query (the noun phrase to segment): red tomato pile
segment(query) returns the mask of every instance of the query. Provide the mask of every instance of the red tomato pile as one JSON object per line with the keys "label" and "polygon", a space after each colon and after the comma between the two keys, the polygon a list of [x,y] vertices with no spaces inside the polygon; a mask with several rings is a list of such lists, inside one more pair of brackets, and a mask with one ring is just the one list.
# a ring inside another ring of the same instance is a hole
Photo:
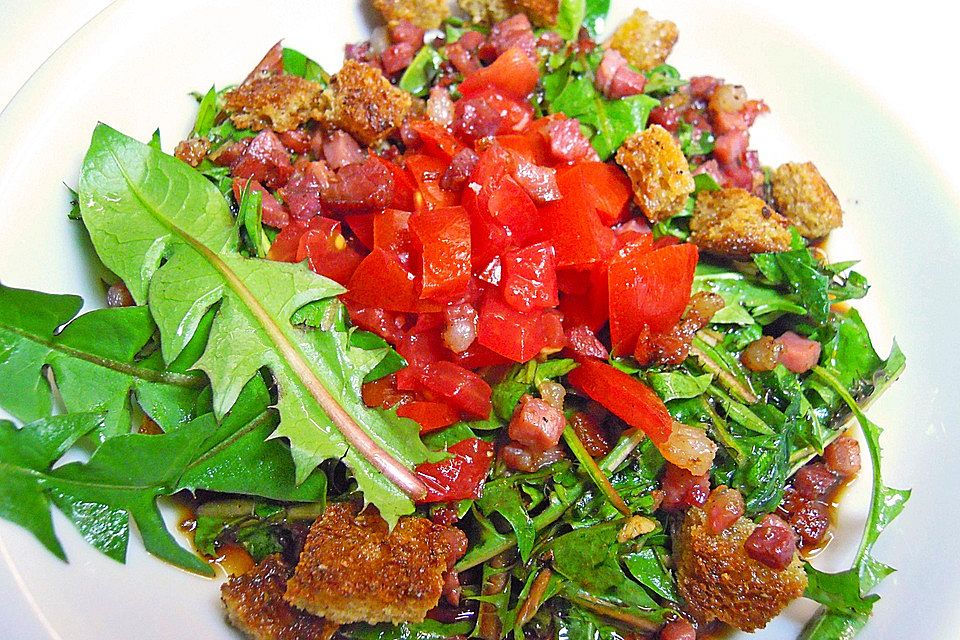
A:
{"label": "red tomato pile", "polygon": [[[343,299],[355,325],[384,337],[410,364],[396,375],[366,386],[365,401],[372,406],[398,406],[398,413],[416,421],[428,432],[464,419],[486,419],[491,413],[491,386],[476,371],[485,366],[526,362],[564,349],[580,358],[633,354],[640,337],[666,332],[678,322],[688,302],[697,254],[696,247],[666,239],[655,242],[645,221],[632,219],[630,178],[615,164],[601,162],[577,122],[558,114],[536,120],[528,98],[538,84],[538,69],[525,53],[511,48],[490,65],[471,74],[460,86],[462,98],[455,103],[455,120],[449,128],[426,119],[409,121],[404,127],[405,155],[391,160],[373,155],[341,168],[321,196],[321,215],[291,221],[278,236],[269,254],[274,260],[307,260],[310,268],[347,286]],[[611,342],[605,345],[596,337],[609,321]],[[590,386],[585,368],[574,385]]]}

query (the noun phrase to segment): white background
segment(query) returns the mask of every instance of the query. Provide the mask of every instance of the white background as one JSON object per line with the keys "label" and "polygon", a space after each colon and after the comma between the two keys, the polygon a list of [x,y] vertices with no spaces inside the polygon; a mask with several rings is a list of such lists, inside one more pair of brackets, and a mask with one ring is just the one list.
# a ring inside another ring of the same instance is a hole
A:
{"label": "white background", "polygon": [[[752,6],[761,19],[751,21],[754,25],[768,22],[772,27],[795,34],[826,55],[849,78],[859,85],[850,87],[851,94],[866,89],[916,144],[898,148],[901,155],[883,153],[884,139],[863,136],[862,154],[885,158],[884,163],[866,177],[861,174],[857,178],[889,183],[906,192],[921,185],[901,184],[910,172],[902,171],[895,159],[914,153],[933,171],[943,174],[951,186],[954,203],[959,202],[960,166],[955,149],[958,137],[956,111],[960,98],[956,67],[960,60],[960,38],[954,32],[956,11],[942,9],[943,3],[921,0],[912,3],[856,2],[810,0],[802,3],[766,2],[759,1],[682,3],[687,12],[703,7],[717,14],[729,5]],[[102,0],[0,0],[0,105],[5,105],[39,65],[68,37],[109,3]],[[922,607],[928,600],[916,589],[926,582],[931,591],[958,593],[956,588],[949,589],[943,575],[929,581],[929,573],[937,574],[937,566],[899,565],[903,571],[888,581],[892,588],[900,578],[913,588],[910,593],[916,600],[914,609],[886,601],[881,607],[886,612],[898,611],[900,615],[949,617],[960,629],[960,608],[932,610]],[[922,540],[928,545],[943,538],[920,528],[937,526],[935,522],[921,520],[946,503],[933,500],[934,494],[927,485],[925,495],[916,495],[906,517],[912,526],[907,530],[907,519],[888,534],[886,546],[903,548]],[[21,596],[12,575],[0,569],[0,639],[7,638],[7,629],[18,629],[17,640],[50,637],[38,631],[33,636],[26,620],[18,621],[17,617],[29,616],[30,602],[13,601]],[[910,428],[924,429],[927,436],[935,426],[934,435],[944,434],[938,442],[956,442],[956,437],[946,435],[957,428],[958,424],[948,424],[953,410],[936,422],[929,420],[926,413],[913,424],[903,421],[891,427],[887,442],[907,445],[891,456],[899,459],[901,468],[917,469],[903,462],[910,454],[910,438],[905,435]],[[956,305],[956,284],[932,290],[930,282],[918,281],[915,286],[939,300],[939,305]],[[907,349],[913,367],[907,372],[919,379],[925,365],[933,372],[934,354]],[[818,106],[842,103],[846,86],[834,86],[818,95],[814,86],[809,99],[821,101]],[[940,335],[947,333],[939,317],[930,312],[926,317],[910,318],[926,331]],[[870,298],[890,305],[891,300],[881,297],[895,291],[889,277],[876,279],[877,290]],[[947,274],[939,273],[940,281],[957,271],[955,251],[940,251],[938,263],[947,265]],[[129,578],[157,564],[155,560],[136,555],[127,571]],[[869,224],[870,207],[865,203],[849,226],[853,231]],[[903,221],[912,226],[924,227],[924,206],[905,209],[914,219]],[[946,474],[933,473],[947,460],[927,456],[931,477],[941,478]],[[956,398],[956,385],[942,377],[942,396]],[[672,15],[660,1],[656,16],[684,22],[683,15]],[[894,485],[922,484],[922,478],[894,476]],[[923,388],[914,387],[915,395],[905,398],[901,393],[894,399],[897,405],[909,405],[911,398],[919,398]],[[59,107],[65,114],[80,106],[71,103],[71,95],[65,94]],[[899,309],[890,323],[898,335],[905,329]],[[832,151],[818,142],[814,158],[826,160]],[[739,41],[735,22],[725,21],[731,43]],[[354,0],[315,0],[318,6],[340,5]],[[681,45],[694,46],[698,39],[681,32]],[[955,337],[952,342],[943,341],[938,346],[957,355]],[[143,637],[164,637],[157,628],[146,626]],[[880,626],[870,628],[870,638],[888,638]],[[938,552],[952,562],[957,552],[946,546]],[[148,135],[154,121],[150,115],[138,133]],[[213,610],[214,603],[202,601],[195,604],[199,611]],[[89,584],[90,593],[108,593],[104,585]],[[730,78],[751,87],[748,73],[742,77]],[[159,6],[159,0],[141,0],[144,7]],[[256,15],[251,15],[248,27],[255,32],[257,27]],[[917,551],[917,557],[927,559],[937,554]],[[914,381],[905,378],[900,388],[907,390]],[[196,56],[196,66],[205,69],[202,56]],[[172,130],[164,145],[169,148],[175,135]],[[12,167],[0,165],[0,177]],[[25,127],[22,134],[29,141],[30,127]],[[161,607],[162,595],[157,592],[155,602]],[[941,353],[936,360],[942,364],[947,358]],[[878,343],[885,346],[887,340],[885,335]],[[36,127],[44,127],[45,122],[35,122]],[[958,217],[960,208],[954,205],[954,212]],[[110,608],[110,602],[103,602],[104,609]],[[774,103],[774,119],[779,110]],[[855,193],[851,187],[842,193]],[[144,617],[157,617],[154,611]],[[940,497],[951,492],[941,490]],[[94,601],[100,596],[86,596]],[[956,575],[946,578],[955,582]],[[634,0],[613,0],[624,3]],[[710,72],[706,67],[697,71]],[[808,57],[799,60],[817,60]]]}

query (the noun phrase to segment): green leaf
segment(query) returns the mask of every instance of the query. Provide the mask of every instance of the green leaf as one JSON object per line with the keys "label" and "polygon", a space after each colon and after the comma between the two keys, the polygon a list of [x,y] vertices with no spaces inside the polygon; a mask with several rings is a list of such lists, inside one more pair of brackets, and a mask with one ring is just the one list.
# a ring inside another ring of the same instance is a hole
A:
{"label": "green leaf", "polygon": [[265,233],[262,224],[262,192],[249,188],[250,182],[248,181],[244,188],[240,199],[237,218],[237,225],[244,229],[246,237],[251,247],[251,257],[265,258],[270,246],[270,242]]}
{"label": "green leaf", "polygon": [[200,101],[196,120],[193,129],[191,133],[191,137],[204,137],[208,135],[211,129],[215,124],[216,118],[220,110],[217,103],[218,95],[215,86],[212,86]]}
{"label": "green leaf", "polygon": [[[100,258],[122,278],[136,301],[147,302],[160,331],[163,357],[168,362],[180,355],[206,311],[219,304],[205,351],[196,366],[211,378],[214,413],[221,418],[231,408],[245,385],[263,367],[270,369],[279,389],[280,422],[276,434],[290,439],[298,481],[304,481],[322,460],[341,457],[351,470],[368,502],[375,504],[389,523],[414,510],[412,502],[385,473],[416,483],[410,468],[429,457],[414,422],[365,407],[359,392],[363,379],[385,355],[351,347],[346,332],[306,330],[290,323],[292,314],[309,302],[342,293],[340,285],[310,272],[305,265],[248,259],[239,254],[230,208],[215,187],[195,170],[104,125],[97,126],[80,178],[82,216]],[[377,467],[349,443],[363,441],[379,450]],[[324,408],[341,417],[337,426]]]}
{"label": "green leaf", "polygon": [[430,619],[417,623],[403,623],[396,625],[384,623],[373,625],[362,623],[357,623],[341,627],[337,632],[353,640],[441,640],[457,636],[464,636],[470,633],[473,625],[468,621],[447,624]]}
{"label": "green leaf", "polygon": [[329,80],[329,76],[320,65],[297,50],[290,48],[283,48],[282,55],[283,65],[283,69],[285,73],[297,76],[315,82],[317,82],[325,86]]}
{"label": "green leaf", "polygon": [[711,321],[718,324],[749,324],[756,322],[765,325],[785,314],[805,315],[807,310],[779,291],[772,284],[765,284],[745,274],[726,267],[701,262],[696,269],[693,288],[694,292],[707,291],[716,293],[723,298],[726,305]]}
{"label": "green leaf", "polygon": [[560,0],[558,10],[556,23],[554,30],[566,40],[571,41],[576,39],[586,17],[586,0]]}
{"label": "green leaf", "polygon": [[443,62],[443,58],[435,48],[429,45],[424,45],[414,57],[402,76],[398,84],[401,89],[419,97],[426,97],[429,93],[433,81],[436,77]]}
{"label": "green leaf", "polygon": [[636,552],[627,554],[623,558],[625,565],[636,580],[660,596],[673,602],[681,602],[672,573],[668,566],[670,559],[669,553],[662,547],[647,546]]}
{"label": "green leaf", "polygon": [[69,415],[47,418],[27,425],[19,430],[10,421],[0,420],[0,516],[28,530],[49,550],[61,559],[66,560],[65,554],[54,532],[50,512],[50,501],[41,479],[49,469],[79,438],[101,426],[101,418],[95,414],[77,413]]}
{"label": "green leaf", "polygon": [[805,596],[828,607],[835,612],[850,615],[870,615],[875,602],[879,600],[879,596],[873,595],[865,597],[861,596],[861,581],[858,572],[854,569],[832,574],[821,572],[807,563],[804,567],[808,578],[808,584]]}
{"label": "green leaf", "polygon": [[641,586],[626,576],[619,563],[617,537],[621,523],[613,522],[575,530],[556,538],[551,545],[554,555],[554,566],[557,571],[584,591],[596,597],[619,604],[647,609],[658,609],[659,605]]}
{"label": "green leaf", "polygon": [[670,372],[650,372],[647,376],[647,380],[652,388],[665,402],[677,399],[693,398],[701,395],[710,387],[713,377],[710,373],[697,376],[678,371]]}
{"label": "green leaf", "polygon": [[639,95],[616,100],[607,100],[601,96],[588,76],[581,76],[568,82],[563,90],[549,106],[550,113],[563,113],[569,117],[575,118],[592,129],[591,142],[602,160],[609,158],[629,136],[641,131],[645,128],[650,111],[659,104],[658,100],[646,95]]}
{"label": "green leaf", "polygon": [[131,422],[131,393],[143,400],[144,408],[166,431],[194,417],[193,410],[206,381],[202,375],[177,368],[166,370],[149,359],[138,359],[138,355],[152,339],[155,328],[147,307],[134,307],[97,310],[77,317],[83,301],[77,296],[49,294],[0,286],[0,396],[0,405],[18,419],[27,422],[50,415],[53,408],[52,391],[43,374],[44,367],[49,367],[67,411],[76,412],[103,412],[105,416],[97,434],[100,439],[130,431]]}
{"label": "green leaf", "polygon": [[586,27],[591,36],[595,38],[602,34],[606,27],[606,19],[610,9],[610,0],[586,0],[585,14],[582,22],[584,27]]}
{"label": "green leaf", "polygon": [[499,513],[510,525],[516,535],[518,548],[523,563],[529,559],[536,534],[533,522],[524,505],[519,491],[513,478],[504,478],[489,482],[485,485],[481,499],[475,504],[487,517],[493,513]]}

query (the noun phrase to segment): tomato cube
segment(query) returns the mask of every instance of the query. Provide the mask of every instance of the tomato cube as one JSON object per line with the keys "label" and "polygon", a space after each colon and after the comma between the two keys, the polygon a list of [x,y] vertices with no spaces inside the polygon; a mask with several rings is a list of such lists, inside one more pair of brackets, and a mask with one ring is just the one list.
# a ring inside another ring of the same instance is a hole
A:
{"label": "tomato cube", "polygon": [[498,90],[507,96],[519,100],[525,100],[536,87],[539,80],[539,71],[535,63],[519,48],[513,47],[503,52],[490,66],[481,69],[469,75],[460,85],[459,89],[464,98],[470,98],[490,89]]}
{"label": "tomato cube", "polygon": [[307,231],[300,237],[296,258],[297,262],[306,259],[311,270],[318,274],[329,278],[341,284],[347,283],[362,260],[361,256],[347,241],[341,233],[341,224],[334,220],[318,216],[310,220]]}
{"label": "tomato cube", "polygon": [[498,291],[488,291],[484,298],[479,317],[477,341],[482,345],[514,362],[527,362],[541,352],[547,345],[547,337],[544,330],[543,312],[539,310],[528,312],[519,311],[506,303]]}
{"label": "tomato cube", "polygon": [[421,245],[422,259],[423,287],[421,297],[444,302],[450,302],[462,296],[466,291],[471,277],[471,252],[470,221],[465,209],[459,206],[454,206],[430,210],[419,211],[410,218],[410,226]]}
{"label": "tomato cube", "polygon": [[476,499],[481,497],[483,484],[489,472],[493,459],[493,444],[477,438],[470,438],[448,447],[451,457],[436,463],[422,463],[416,467],[415,472],[427,487],[427,495],[417,502],[421,503],[446,502]]}
{"label": "tomato cube", "polygon": [[558,302],[557,280],[553,247],[545,242],[521,249],[511,250],[504,255],[502,261],[502,287],[504,300],[517,310],[526,312],[535,309],[545,309],[557,306]]}
{"label": "tomato cube", "polygon": [[459,420],[459,412],[447,404],[438,402],[424,401],[412,401],[397,407],[397,415],[417,422],[420,426],[420,432],[425,433],[437,430],[455,423]]}
{"label": "tomato cube", "polygon": [[492,409],[491,400],[491,388],[479,375],[454,363],[446,361],[438,361],[426,365],[421,374],[421,384],[423,388],[469,416],[480,419],[487,419]]}

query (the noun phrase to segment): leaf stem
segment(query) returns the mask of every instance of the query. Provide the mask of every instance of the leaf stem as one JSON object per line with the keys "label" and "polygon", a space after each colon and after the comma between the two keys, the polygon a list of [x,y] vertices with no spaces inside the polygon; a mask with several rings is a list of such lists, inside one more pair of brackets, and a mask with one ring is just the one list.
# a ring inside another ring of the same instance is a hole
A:
{"label": "leaf stem", "polygon": [[568,423],[565,427],[563,433],[563,438],[566,443],[594,483],[612,505],[622,514],[630,517],[633,513],[623,499],[612,485],[606,475],[599,467],[584,446],[575,432]]}

